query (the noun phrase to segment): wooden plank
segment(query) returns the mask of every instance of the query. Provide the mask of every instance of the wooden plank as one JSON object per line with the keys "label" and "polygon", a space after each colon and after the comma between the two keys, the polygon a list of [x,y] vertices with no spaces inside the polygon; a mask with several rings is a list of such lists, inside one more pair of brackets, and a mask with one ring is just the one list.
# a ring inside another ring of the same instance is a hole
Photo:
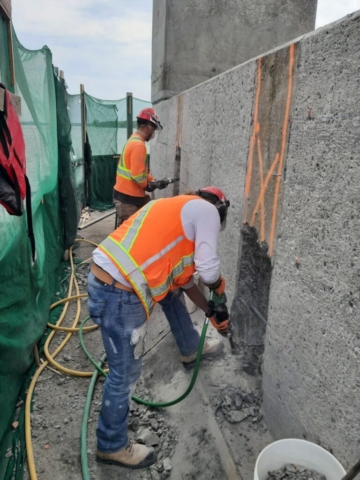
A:
{"label": "wooden plank", "polygon": [[0,0],[0,13],[5,19],[10,20],[11,18],[12,9],[11,8],[11,0]]}
{"label": "wooden plank", "polygon": [[21,115],[21,97],[17,95],[13,94],[11,94],[11,103],[13,106],[17,115],[20,117]]}
{"label": "wooden plank", "polygon": [[129,139],[133,132],[133,95],[131,92],[127,92],[126,95],[127,103],[126,101],[127,111],[127,139],[128,137]]}
{"label": "wooden plank", "polygon": [[9,51],[10,71],[10,82],[12,86],[15,86],[15,68],[14,61],[13,46],[12,29],[12,25],[11,20],[7,20],[7,27],[8,45]]}
{"label": "wooden plank", "polygon": [[0,111],[4,111],[5,94],[5,90],[4,89],[0,87]]}
{"label": "wooden plank", "polygon": [[85,168],[85,194],[86,198],[85,201],[85,205],[88,205],[89,193],[89,183],[88,179],[89,175],[89,167],[85,158],[85,154],[86,132],[86,113],[85,92],[85,88],[83,84],[80,84],[81,111],[81,121],[82,143],[82,147],[83,159],[85,160],[84,164]]}
{"label": "wooden plank", "polygon": [[[13,106],[17,115],[20,117],[21,115],[21,99],[18,95],[12,94],[11,95],[11,103]],[[0,111],[4,111],[5,101],[5,91],[6,90],[1,87],[0,88]]]}

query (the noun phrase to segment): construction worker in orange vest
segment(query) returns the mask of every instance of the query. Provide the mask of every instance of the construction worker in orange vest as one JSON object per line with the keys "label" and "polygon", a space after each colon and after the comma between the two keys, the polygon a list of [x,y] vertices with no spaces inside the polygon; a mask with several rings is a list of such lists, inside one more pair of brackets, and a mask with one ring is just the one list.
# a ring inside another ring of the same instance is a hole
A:
{"label": "construction worker in orange vest", "polygon": [[[101,327],[102,337],[110,370],[105,382],[102,404],[97,431],[97,461],[134,469],[148,467],[157,461],[155,450],[142,444],[129,442],[127,425],[129,412],[129,400],[141,372],[147,324],[156,302],[160,304],[166,316],[180,352],[180,357],[184,367],[189,369],[194,367],[200,338],[185,307],[174,290],[182,289],[193,302],[204,311],[208,312],[208,303],[204,295],[194,281],[193,275],[196,270],[202,282],[220,298],[225,288],[225,281],[220,273],[220,262],[217,252],[219,232],[225,228],[227,211],[230,204],[221,190],[215,187],[206,187],[190,194],[150,201],[106,238],[93,253],[93,260],[88,279],[88,308],[92,320]],[[225,335],[230,328],[227,306],[223,303],[220,316],[216,312],[211,321],[220,333]],[[218,355],[224,347],[220,337],[205,342],[202,353],[203,358]]]}
{"label": "construction worker in orange vest", "polygon": [[[137,120],[137,130],[128,140],[123,149],[117,168],[116,182],[113,193],[113,200],[117,215],[119,225],[133,214],[148,202],[150,198],[145,191],[148,186],[148,183],[155,180],[149,173],[147,161],[147,151],[145,142],[148,142],[155,137],[155,131],[163,129],[159,119],[154,109],[150,108],[145,108],[138,113]],[[162,185],[160,180],[160,188],[164,188],[167,185]]]}

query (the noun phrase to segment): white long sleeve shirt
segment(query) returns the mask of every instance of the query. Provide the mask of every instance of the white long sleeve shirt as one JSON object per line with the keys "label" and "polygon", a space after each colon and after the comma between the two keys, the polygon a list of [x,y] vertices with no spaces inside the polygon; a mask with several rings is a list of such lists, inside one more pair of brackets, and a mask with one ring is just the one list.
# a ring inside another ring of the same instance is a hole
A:
{"label": "white long sleeve shirt", "polygon": [[[220,277],[220,260],[217,253],[218,242],[218,238],[220,231],[220,216],[215,206],[206,200],[200,199],[195,199],[186,203],[181,210],[181,219],[185,235],[188,240],[195,241],[194,263],[197,271],[202,282],[206,284],[212,284]],[[107,272],[116,280],[124,285],[131,287],[131,286],[107,256],[107,255],[97,248],[93,253],[93,261],[100,267]],[[193,280],[181,288],[189,288],[194,284]]]}

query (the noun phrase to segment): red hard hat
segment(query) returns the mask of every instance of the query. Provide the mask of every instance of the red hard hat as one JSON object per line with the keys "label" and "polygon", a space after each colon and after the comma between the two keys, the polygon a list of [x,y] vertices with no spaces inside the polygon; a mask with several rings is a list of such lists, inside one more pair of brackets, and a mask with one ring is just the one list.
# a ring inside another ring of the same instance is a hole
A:
{"label": "red hard hat", "polygon": [[213,186],[208,186],[210,187],[205,187],[200,189],[199,191],[202,192],[207,192],[212,194],[216,196],[221,201],[225,203],[227,202],[227,199],[224,193],[218,188]]}
{"label": "red hard hat", "polygon": [[225,230],[226,224],[227,212],[230,205],[230,201],[226,197],[224,193],[218,188],[213,186],[208,186],[210,187],[205,187],[200,189],[196,192],[199,196],[211,202],[217,209],[220,216],[221,230]]}
{"label": "red hard hat", "polygon": [[161,126],[160,120],[156,112],[153,108],[145,108],[140,111],[136,118],[148,121],[155,125],[156,129],[156,130],[163,129],[162,124]]}

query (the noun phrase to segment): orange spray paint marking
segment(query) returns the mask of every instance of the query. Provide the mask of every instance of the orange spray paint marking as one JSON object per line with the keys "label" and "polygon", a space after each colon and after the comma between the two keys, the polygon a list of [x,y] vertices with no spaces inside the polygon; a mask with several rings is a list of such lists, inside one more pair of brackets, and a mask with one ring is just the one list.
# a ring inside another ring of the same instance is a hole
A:
{"label": "orange spray paint marking", "polygon": [[[260,232],[260,242],[264,242],[265,240],[265,211],[264,196],[262,196],[261,201],[260,211],[261,215]],[[261,149],[261,144],[260,139],[261,138],[257,137],[257,142],[258,158],[259,162],[260,184],[260,192],[261,190],[264,182],[263,161]]]}
{"label": "orange spray paint marking", "polygon": [[269,239],[269,256],[271,257],[273,254],[274,239],[276,226],[278,203],[278,199],[280,190],[281,178],[283,167],[287,137],[289,119],[291,99],[292,97],[293,75],[294,55],[294,44],[291,44],[289,51],[289,63],[288,84],[288,88],[286,106],[283,126],[282,131],[282,141],[281,148],[280,159],[278,167],[278,175],[275,190],[273,208],[273,212],[270,236]]}
{"label": "orange spray paint marking", "polygon": [[246,179],[245,186],[245,208],[244,223],[248,222],[247,221],[247,214],[249,198],[252,177],[253,163],[253,159],[255,143],[257,133],[260,129],[258,122],[258,111],[259,101],[261,86],[261,58],[258,59],[257,78],[257,87],[255,101],[252,136],[250,142],[249,154],[248,159],[248,166]]}
{"label": "orange spray paint marking", "polygon": [[255,225],[254,224],[256,215],[260,205],[263,201],[264,199],[264,195],[271,177],[272,177],[274,171],[278,163],[279,159],[279,153],[277,153],[269,171],[268,172],[264,182],[262,186],[251,218],[250,225],[251,226]]}

